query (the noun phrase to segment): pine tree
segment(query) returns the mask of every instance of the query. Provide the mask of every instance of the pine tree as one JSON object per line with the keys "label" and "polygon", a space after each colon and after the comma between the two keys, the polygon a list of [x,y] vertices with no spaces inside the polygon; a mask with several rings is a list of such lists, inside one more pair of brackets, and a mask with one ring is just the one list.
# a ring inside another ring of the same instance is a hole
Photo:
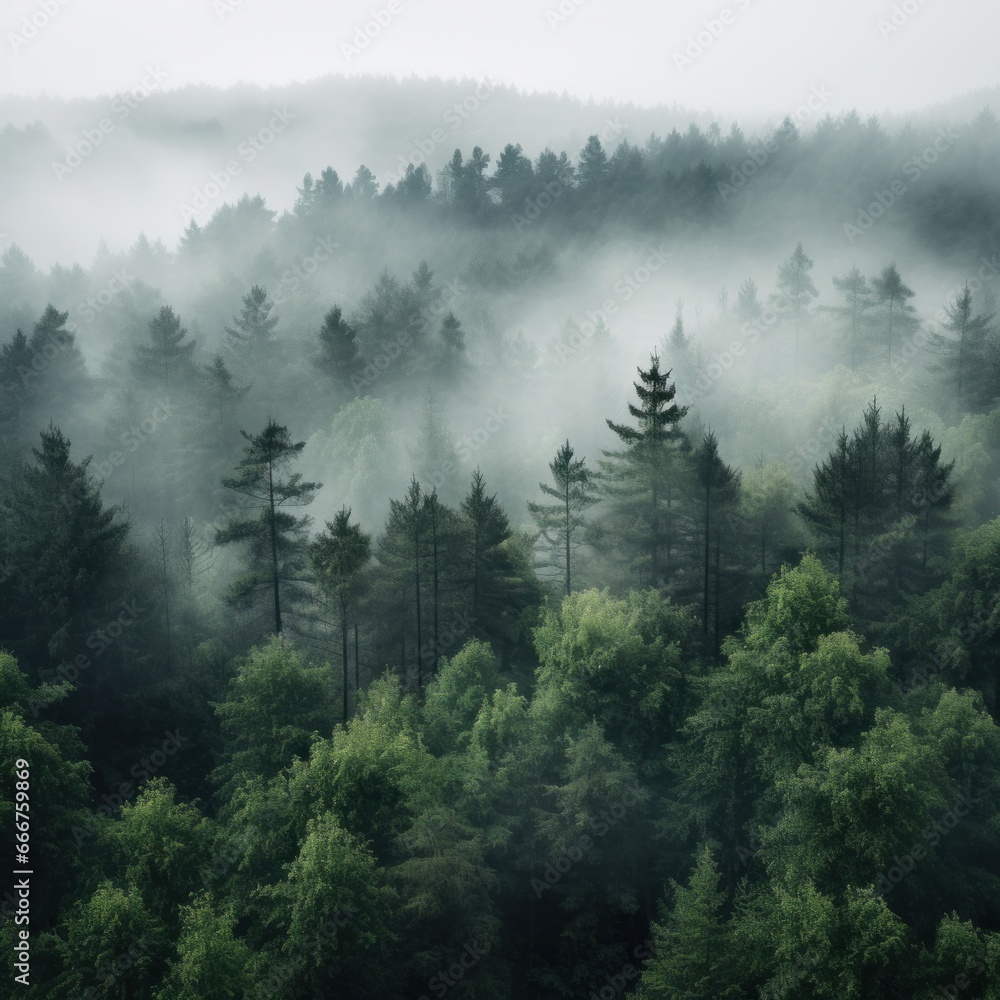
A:
{"label": "pine tree", "polygon": [[[426,651],[423,641],[422,586],[422,569],[426,553],[425,525],[426,515],[420,483],[413,476],[406,495],[402,500],[390,500],[390,509],[383,532],[378,541],[380,560],[389,571],[397,577],[398,585],[386,587],[400,594],[410,593],[412,600],[404,597],[399,604],[395,616],[401,623],[412,615],[414,627],[416,658],[415,663],[414,684],[418,692],[422,690],[424,679],[424,662]],[[403,652],[401,668],[406,671],[406,629],[402,625],[400,636]]]}
{"label": "pine tree", "polygon": [[[346,724],[348,717],[348,635],[349,615],[359,582],[359,575],[371,558],[371,536],[363,531],[358,524],[351,524],[351,508],[344,507],[336,513],[333,521],[326,522],[326,531],[318,536],[310,545],[310,558],[322,589],[337,605],[342,644],[343,700],[343,717]],[[355,704],[359,693],[355,677]]]}
{"label": "pine tree", "polygon": [[906,329],[912,325],[912,315],[915,309],[907,303],[916,294],[903,281],[895,263],[889,263],[871,283],[877,304],[884,309],[887,317],[886,338],[886,361],[891,362],[894,337],[894,329]]}
{"label": "pine tree", "polygon": [[333,383],[340,395],[345,398],[351,395],[357,395],[356,383],[364,368],[364,360],[359,351],[356,332],[344,318],[340,307],[336,306],[326,314],[319,332],[320,352],[316,360],[316,365]]}
{"label": "pine tree", "polygon": [[184,342],[188,332],[181,326],[180,319],[169,306],[164,306],[149,324],[150,345],[136,345],[133,369],[139,377],[161,383],[164,387],[177,389],[179,385],[189,384],[195,373],[192,357],[195,346],[195,341]]}
{"label": "pine tree", "polygon": [[[991,406],[992,402],[988,379],[983,376],[992,367],[990,363],[988,334],[994,317],[989,314],[974,315],[973,293],[967,283],[953,302],[946,308],[947,320],[944,327],[952,336],[935,338],[935,348],[944,356],[938,368],[954,378],[958,412],[964,412],[969,407]],[[985,386],[987,393],[981,392]]]}
{"label": "pine tree", "polygon": [[866,279],[856,266],[841,276],[832,278],[834,286],[844,299],[844,305],[830,308],[844,319],[847,333],[848,351],[852,370],[856,368],[864,327],[866,313],[873,306],[875,301],[873,292]]}
{"label": "pine tree", "polygon": [[465,516],[468,528],[468,546],[465,561],[467,579],[471,595],[471,608],[473,617],[480,621],[486,611],[495,611],[499,594],[496,577],[503,568],[498,549],[511,535],[509,520],[495,494],[489,495],[486,490],[485,479],[478,466],[473,474],[470,490],[461,504],[461,510]]}
{"label": "pine tree", "polygon": [[283,630],[282,587],[286,592],[286,603],[302,595],[304,536],[311,519],[307,516],[295,516],[286,509],[308,505],[323,484],[303,481],[301,473],[285,474],[289,465],[303,450],[305,442],[293,443],[287,428],[270,419],[262,434],[252,435],[240,430],[247,443],[235,476],[222,480],[225,487],[244,498],[238,509],[216,533],[217,544],[238,544],[245,547],[249,571],[236,581],[231,592],[231,601],[238,606],[247,606],[262,592],[271,591],[274,633],[279,635]]}
{"label": "pine tree", "polygon": [[626,446],[622,451],[606,451],[600,464],[602,491],[610,505],[606,528],[638,562],[637,569],[651,586],[662,586],[662,572],[671,568],[677,536],[674,511],[682,492],[680,466],[676,459],[678,449],[687,443],[677,425],[687,412],[687,407],[680,407],[674,401],[676,390],[670,379],[671,371],[660,372],[660,358],[654,353],[648,370],[638,369],[640,382],[633,383],[641,406],[629,404],[629,412],[638,424],[637,428],[618,424],[609,419],[605,422]]}
{"label": "pine tree", "polygon": [[5,568],[0,577],[0,645],[27,663],[46,667],[91,648],[86,645],[88,632],[112,618],[109,610],[122,596],[132,561],[127,545],[129,526],[118,507],[105,507],[98,483],[89,471],[90,458],[74,464],[70,454],[71,442],[53,425],[41,432],[40,447],[32,449],[33,460],[0,496],[0,565]]}
{"label": "pine tree", "polygon": [[468,361],[466,353],[465,335],[460,322],[453,312],[449,311],[442,320],[440,331],[440,346],[438,370],[441,376],[450,385],[454,385],[465,374],[468,367]]}
{"label": "pine tree", "polygon": [[242,367],[258,372],[267,361],[274,343],[274,331],[278,323],[278,317],[272,314],[274,306],[263,287],[255,284],[243,299],[240,314],[234,317],[233,326],[225,328],[228,350]]}
{"label": "pine tree", "polygon": [[719,998],[729,996],[733,959],[729,932],[723,912],[727,897],[721,886],[721,876],[710,846],[705,844],[698,852],[695,867],[686,887],[671,879],[672,906],[663,912],[663,919],[652,926],[655,957],[649,961],[641,979],[638,995],[644,1000],[692,1000],[703,997]]}
{"label": "pine tree", "polygon": [[539,483],[539,489],[557,502],[553,504],[527,503],[528,509],[539,529],[539,536],[549,548],[547,560],[541,565],[554,568],[562,575],[566,594],[572,593],[572,554],[578,547],[577,536],[586,523],[582,513],[598,502],[592,474],[586,467],[585,458],[574,459],[574,451],[567,440],[549,465],[554,485]]}
{"label": "pine tree", "polygon": [[915,441],[905,411],[898,412],[893,423],[884,424],[876,400],[865,411],[862,423],[850,437],[843,431],[833,452],[814,469],[813,488],[799,508],[804,519],[834,554],[840,576],[857,609],[875,623],[887,604],[896,604],[927,581],[928,558],[941,518],[953,502],[952,464],[941,463],[941,450],[926,431]]}
{"label": "pine tree", "polygon": [[736,316],[741,325],[754,321],[760,316],[762,309],[758,296],[758,287],[753,278],[748,278],[741,283],[737,298],[736,309]]}
{"label": "pine tree", "polygon": [[801,241],[796,246],[792,254],[779,268],[776,298],[777,309],[788,316],[794,331],[794,375],[798,376],[800,333],[810,304],[819,294],[809,273],[814,268],[814,261],[805,254]]}
{"label": "pine tree", "polygon": [[710,609],[710,559],[712,542],[715,541],[716,555],[715,601],[716,619],[718,623],[720,582],[719,569],[721,538],[721,527],[725,523],[727,510],[738,500],[740,488],[740,474],[724,463],[719,455],[716,435],[709,430],[693,454],[691,460],[697,501],[701,506],[701,530],[703,549],[703,635],[707,641],[709,633]]}

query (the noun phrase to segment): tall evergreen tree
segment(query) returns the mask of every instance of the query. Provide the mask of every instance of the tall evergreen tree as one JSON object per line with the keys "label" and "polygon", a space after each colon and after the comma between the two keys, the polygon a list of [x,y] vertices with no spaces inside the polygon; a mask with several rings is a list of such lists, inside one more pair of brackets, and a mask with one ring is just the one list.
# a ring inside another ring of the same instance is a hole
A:
{"label": "tall evergreen tree", "polygon": [[703,586],[702,614],[703,634],[706,640],[709,634],[710,612],[711,550],[714,541],[716,551],[715,598],[716,624],[719,620],[720,565],[722,526],[727,523],[726,518],[727,508],[731,509],[739,497],[740,485],[740,474],[724,463],[719,455],[716,435],[710,430],[692,454],[692,468],[697,500],[701,507],[701,519],[700,532],[702,536],[703,556],[702,568]]}
{"label": "tall evergreen tree", "polygon": [[539,536],[548,548],[545,561],[541,565],[547,568],[553,568],[562,576],[566,594],[572,593],[572,556],[578,545],[577,536],[586,523],[583,513],[598,502],[594,479],[583,458],[575,459],[573,449],[567,440],[560,448],[549,466],[554,485],[539,483],[539,489],[557,502],[548,504],[528,503],[528,509],[539,529]]}
{"label": "tall evergreen tree", "polygon": [[780,265],[778,275],[777,292],[775,297],[778,308],[787,316],[794,332],[794,374],[798,375],[800,333],[804,323],[809,305],[819,294],[809,272],[814,268],[814,261],[804,253],[803,244],[799,241],[790,257]]}
{"label": "tall evergreen tree", "polygon": [[293,443],[287,428],[270,419],[262,433],[253,435],[240,431],[247,443],[235,476],[223,480],[223,485],[244,499],[216,533],[217,544],[239,544],[247,551],[248,571],[234,583],[230,600],[239,607],[249,605],[263,592],[270,592],[273,611],[273,632],[279,635],[283,629],[282,588],[285,592],[285,606],[301,596],[304,572],[305,532],[311,522],[310,517],[293,515],[288,509],[310,504],[323,484],[304,481],[301,473],[287,473],[288,466],[303,450],[305,442]]}
{"label": "tall evergreen tree", "polygon": [[225,328],[228,350],[240,365],[256,372],[269,360],[274,343],[274,331],[278,323],[278,317],[272,314],[274,305],[269,298],[265,288],[255,284],[243,298],[240,314],[234,317],[233,325]]}
{"label": "tall evergreen tree", "polygon": [[406,630],[402,623],[409,619],[413,621],[415,644],[415,667],[413,680],[418,693],[422,690],[424,678],[424,663],[426,652],[423,641],[422,584],[422,571],[426,550],[425,522],[426,514],[420,485],[415,476],[411,480],[406,496],[401,500],[390,500],[390,509],[383,532],[378,541],[380,561],[396,576],[398,581],[393,589],[402,594],[408,593],[411,597],[402,600],[395,616],[401,623],[400,639],[403,652],[401,667],[406,672]]}
{"label": "tall evergreen tree", "polygon": [[951,337],[935,337],[935,347],[943,357],[938,367],[954,380],[957,407],[959,412],[992,405],[992,386],[988,373],[993,366],[988,335],[994,316],[987,314],[974,314],[973,292],[967,283],[951,304],[946,307],[947,320],[944,325]]}
{"label": "tall evergreen tree", "polygon": [[908,302],[915,294],[903,281],[895,263],[889,263],[871,283],[877,303],[884,311],[886,316],[886,360],[891,362],[895,334],[912,326],[914,309]]}
{"label": "tall evergreen tree", "polygon": [[89,471],[90,458],[75,464],[70,455],[70,442],[57,427],[52,426],[41,432],[40,447],[32,449],[33,460],[0,496],[0,565],[6,569],[0,576],[0,646],[36,668],[54,666],[94,647],[86,643],[89,632],[108,621],[114,601],[124,598],[132,560],[127,544],[129,526],[118,507],[105,507],[98,482]]}
{"label": "tall evergreen tree", "polygon": [[[359,575],[371,558],[371,536],[350,521],[351,509],[345,507],[336,513],[334,520],[326,522],[326,531],[320,534],[310,545],[310,557],[321,587],[336,604],[339,614],[342,650],[343,716],[345,724],[348,718],[348,637],[349,617],[359,580]],[[358,678],[355,676],[355,705],[358,697]]]}
{"label": "tall evergreen tree", "polygon": [[192,339],[185,342],[188,333],[181,325],[180,319],[169,306],[164,306],[149,324],[150,344],[136,345],[133,369],[139,377],[154,383],[160,383],[165,388],[177,389],[193,380],[195,370],[192,360],[195,343]]}
{"label": "tall evergreen tree", "polygon": [[689,409],[675,404],[676,387],[670,380],[671,371],[661,372],[659,356],[653,354],[647,370],[638,369],[639,382],[633,383],[640,405],[629,404],[629,412],[639,426],[633,427],[606,420],[608,426],[625,445],[621,451],[606,451],[600,464],[602,488],[610,509],[605,527],[638,563],[635,568],[647,584],[662,587],[664,571],[670,570],[677,538],[676,509],[682,491],[682,470],[677,458],[678,449],[686,444],[678,425]]}
{"label": "tall evergreen tree", "polygon": [[470,591],[472,616],[478,621],[485,621],[497,614],[502,595],[501,578],[506,567],[500,547],[511,535],[509,520],[506,513],[494,494],[488,494],[483,474],[478,466],[473,475],[469,491],[461,505],[461,511],[465,515],[467,528],[467,549],[464,561],[466,578]]}
{"label": "tall evergreen tree", "polygon": [[345,398],[351,395],[356,395],[356,380],[364,368],[364,361],[359,349],[355,329],[344,319],[340,306],[335,306],[326,315],[319,332],[320,352],[316,359],[316,365],[334,384],[339,394]]}
{"label": "tall evergreen tree", "polygon": [[851,369],[856,368],[861,348],[867,313],[875,303],[873,292],[866,278],[856,266],[849,271],[832,279],[834,286],[844,299],[844,305],[829,308],[841,317],[844,323]]}

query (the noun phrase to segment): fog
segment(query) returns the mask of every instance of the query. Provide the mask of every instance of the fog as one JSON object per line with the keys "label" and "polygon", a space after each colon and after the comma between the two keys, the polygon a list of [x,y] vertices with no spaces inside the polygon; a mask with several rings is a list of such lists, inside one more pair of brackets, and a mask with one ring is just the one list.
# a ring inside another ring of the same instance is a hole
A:
{"label": "fog", "polygon": [[[151,2],[140,38],[133,4],[87,14],[70,0],[17,7],[8,25],[14,72],[0,96],[0,749],[34,827],[1,789],[2,814],[38,833],[31,934],[15,931],[22,904],[0,888],[0,934],[9,974],[34,975],[39,995],[264,1000],[351,996],[479,998],[866,997],[995,996],[1000,954],[1000,727],[1000,87],[983,67],[991,12],[962,45],[941,31],[963,15],[917,0],[875,11],[750,3],[645,14],[576,0],[530,6],[549,43],[523,31],[524,4],[477,14],[444,1],[336,11],[225,0],[199,7]],[[935,73],[919,48],[941,37]]]}

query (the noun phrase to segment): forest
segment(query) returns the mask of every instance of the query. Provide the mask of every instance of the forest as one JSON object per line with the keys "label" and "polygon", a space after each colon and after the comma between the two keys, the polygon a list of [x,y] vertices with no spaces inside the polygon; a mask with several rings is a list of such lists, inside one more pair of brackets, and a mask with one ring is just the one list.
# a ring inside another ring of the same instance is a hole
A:
{"label": "forest", "polygon": [[[643,1000],[1000,997],[1000,307],[994,281],[1000,272],[1000,122],[987,107],[968,121],[887,125],[854,113],[793,115],[764,133],[695,125],[633,142],[612,118],[578,150],[460,147],[436,173],[414,157],[388,182],[364,166],[304,163],[285,212],[206,177],[207,219],[190,202],[177,246],[145,233],[119,251],[102,242],[91,264],[39,266],[10,238],[0,254],[0,761],[0,839],[13,850],[21,770],[30,770],[31,994],[45,999],[254,1000],[637,997]],[[5,977],[17,978],[19,897],[0,892]],[[0,142],[27,142],[33,128],[8,130]]]}

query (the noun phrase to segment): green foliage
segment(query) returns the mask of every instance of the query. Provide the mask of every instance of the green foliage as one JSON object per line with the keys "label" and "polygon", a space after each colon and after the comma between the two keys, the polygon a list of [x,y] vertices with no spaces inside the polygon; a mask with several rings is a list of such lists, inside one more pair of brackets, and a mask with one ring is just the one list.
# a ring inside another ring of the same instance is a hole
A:
{"label": "green foliage", "polygon": [[564,597],[559,610],[549,610],[534,633],[539,660],[537,704],[539,723],[554,734],[576,731],[590,719],[596,719],[633,760],[646,761],[683,720],[687,703],[687,667],[682,651],[692,638],[693,624],[690,615],[653,591],[631,591],[622,599],[604,592],[591,590]]}
{"label": "green foliage", "polygon": [[298,758],[307,757],[312,741],[331,729],[335,713],[331,673],[328,667],[309,664],[302,654],[277,636],[261,649],[254,649],[239,664],[236,676],[231,680],[226,699],[216,707],[226,744],[225,760],[220,766],[217,777],[230,789],[244,781],[256,777],[271,778]]}

